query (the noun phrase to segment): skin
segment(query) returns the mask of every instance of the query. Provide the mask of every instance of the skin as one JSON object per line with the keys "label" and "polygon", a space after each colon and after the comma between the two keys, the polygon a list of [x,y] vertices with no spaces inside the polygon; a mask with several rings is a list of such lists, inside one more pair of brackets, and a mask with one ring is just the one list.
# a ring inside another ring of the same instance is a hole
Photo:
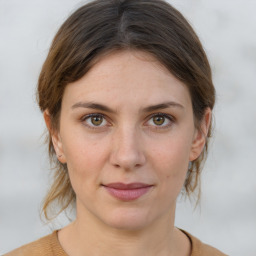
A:
{"label": "skin", "polygon": [[[184,183],[189,162],[195,160],[200,154],[203,149],[211,117],[211,112],[208,108],[201,123],[201,130],[195,129],[191,99],[187,87],[149,54],[136,51],[121,51],[102,57],[83,78],[67,86],[63,96],[60,119],[60,127],[58,131],[51,131],[54,146],[60,162],[67,163],[71,182],[76,195],[77,216],[75,221],[58,233],[60,243],[69,256],[82,255],[162,255],[190,255],[190,243],[187,237],[180,231],[174,227],[174,223],[176,199]],[[128,202],[116,199],[107,192],[103,185],[115,182],[125,183],[142,182],[152,186],[148,192],[139,198]],[[49,115],[46,110],[44,115],[47,126],[51,127]],[[103,105],[109,109],[104,109],[96,104]],[[97,115],[96,119],[89,116],[91,114]]]}

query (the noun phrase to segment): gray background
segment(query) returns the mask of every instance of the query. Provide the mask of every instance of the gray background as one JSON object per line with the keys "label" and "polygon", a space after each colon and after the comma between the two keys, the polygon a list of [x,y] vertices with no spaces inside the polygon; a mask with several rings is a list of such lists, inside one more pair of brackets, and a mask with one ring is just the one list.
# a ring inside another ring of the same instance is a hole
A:
{"label": "gray background", "polygon": [[[204,241],[222,250],[230,255],[256,256],[256,170],[255,166],[256,150],[256,88],[255,84],[256,66],[256,0],[176,0],[170,2],[185,15],[198,33],[207,52],[213,69],[214,80],[217,91],[217,104],[215,110],[215,131],[211,146],[209,157],[202,176],[202,197],[200,206],[196,209],[187,201],[179,200],[176,217],[176,225],[187,230]],[[51,40],[59,27],[68,15],[84,2],[76,0],[0,0],[0,254],[45,235],[67,222],[63,216],[52,224],[45,224],[40,221],[39,212],[41,200],[49,184],[49,167],[42,135],[44,128],[42,116],[36,105],[35,89],[40,69],[48,51]]]}

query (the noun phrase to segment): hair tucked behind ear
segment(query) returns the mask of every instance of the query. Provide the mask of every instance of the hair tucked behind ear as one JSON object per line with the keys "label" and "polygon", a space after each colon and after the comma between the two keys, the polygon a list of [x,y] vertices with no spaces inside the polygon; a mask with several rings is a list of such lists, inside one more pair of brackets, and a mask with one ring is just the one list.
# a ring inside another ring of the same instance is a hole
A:
{"label": "hair tucked behind ear", "polygon": [[[66,85],[79,79],[86,74],[93,65],[100,57],[109,52],[130,49],[144,51],[152,55],[170,71],[175,77],[183,82],[189,90],[192,102],[195,124],[198,128],[207,108],[213,109],[215,98],[215,90],[213,85],[210,66],[203,48],[195,32],[180,12],[164,1],[160,0],[96,0],[81,7],[66,20],[57,33],[53,41],[49,52],[41,71],[38,83],[38,103],[42,111],[48,110],[51,118],[52,128],[58,131],[62,98]],[[50,133],[47,135],[49,146],[49,154],[54,167],[53,183],[44,201],[43,209],[45,216],[49,219],[48,211],[51,205],[58,206],[60,212],[68,207],[75,199],[75,194],[71,186],[66,165],[61,164],[55,155]],[[199,158],[194,161],[188,173],[184,187],[189,195],[199,187],[199,181],[202,164],[206,157],[209,137],[211,133],[211,128],[207,135],[205,148]]]}

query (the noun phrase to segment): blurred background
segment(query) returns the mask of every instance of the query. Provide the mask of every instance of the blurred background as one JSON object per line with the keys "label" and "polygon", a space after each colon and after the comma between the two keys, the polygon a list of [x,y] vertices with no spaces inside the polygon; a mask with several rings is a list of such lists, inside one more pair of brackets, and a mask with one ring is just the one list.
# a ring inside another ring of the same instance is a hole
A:
{"label": "blurred background", "polygon": [[[173,5],[184,14],[200,37],[211,62],[217,94],[217,101],[214,113],[215,119],[215,130],[208,159],[202,177],[202,196],[200,205],[196,208],[188,201],[179,200],[176,215],[176,226],[184,229],[206,242],[233,256],[256,256],[256,169],[255,165],[256,149],[256,1],[252,0],[169,0]],[[50,180],[50,170],[47,157],[47,150],[42,135],[45,128],[42,116],[36,104],[35,91],[38,76],[52,39],[58,28],[68,16],[86,1],[75,0],[0,0],[0,254],[36,239],[68,223],[63,215],[52,224],[45,224],[40,219],[40,205]]]}

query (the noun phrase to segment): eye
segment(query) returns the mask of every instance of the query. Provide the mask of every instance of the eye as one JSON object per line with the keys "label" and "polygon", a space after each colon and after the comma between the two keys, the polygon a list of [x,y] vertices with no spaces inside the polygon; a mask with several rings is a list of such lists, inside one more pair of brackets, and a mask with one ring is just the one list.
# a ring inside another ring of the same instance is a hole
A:
{"label": "eye", "polygon": [[85,122],[85,124],[91,128],[102,127],[107,125],[107,122],[105,118],[102,114],[91,114],[87,115],[81,120]]}
{"label": "eye", "polygon": [[165,128],[169,127],[172,123],[173,122],[173,118],[169,115],[162,113],[157,113],[159,114],[155,114],[151,116],[148,122],[148,125],[153,126],[157,128]]}
{"label": "eye", "polygon": [[165,117],[163,116],[158,115],[160,116],[155,116],[151,119],[153,119],[153,123],[157,125],[163,125],[165,121]]}

